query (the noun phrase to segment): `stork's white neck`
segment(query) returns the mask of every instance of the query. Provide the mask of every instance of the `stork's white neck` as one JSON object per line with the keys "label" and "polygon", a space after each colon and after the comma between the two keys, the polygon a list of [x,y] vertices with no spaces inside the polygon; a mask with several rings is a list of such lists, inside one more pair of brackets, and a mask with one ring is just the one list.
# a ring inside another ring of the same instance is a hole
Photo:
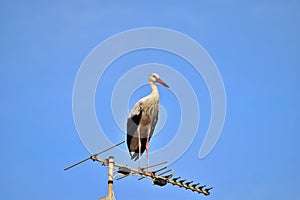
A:
{"label": "stork's white neck", "polygon": [[158,102],[159,98],[159,94],[158,89],[155,83],[153,82],[149,82],[151,89],[152,89],[151,96],[157,100]]}

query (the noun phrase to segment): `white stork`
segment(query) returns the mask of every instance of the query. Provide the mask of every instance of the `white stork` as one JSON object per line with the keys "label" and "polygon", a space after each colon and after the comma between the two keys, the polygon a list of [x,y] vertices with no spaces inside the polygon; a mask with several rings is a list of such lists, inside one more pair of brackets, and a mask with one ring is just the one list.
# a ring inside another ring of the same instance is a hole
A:
{"label": "white stork", "polygon": [[159,105],[159,94],[157,86],[156,87],[155,82],[159,83],[168,88],[169,87],[165,82],[161,80],[158,74],[153,73],[149,75],[148,81],[152,90],[151,94],[141,99],[135,104],[131,110],[127,120],[127,145],[131,158],[135,160],[139,159],[138,163],[138,167],[140,170],[140,158],[146,148],[146,152],[147,168],[149,165],[149,160],[148,156],[149,148],[149,142],[154,132],[155,127],[158,119]]}

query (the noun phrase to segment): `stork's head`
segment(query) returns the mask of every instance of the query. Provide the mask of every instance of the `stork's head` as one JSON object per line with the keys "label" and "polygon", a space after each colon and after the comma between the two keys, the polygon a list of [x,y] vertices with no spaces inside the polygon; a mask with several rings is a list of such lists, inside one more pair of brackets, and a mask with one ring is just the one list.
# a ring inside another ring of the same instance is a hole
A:
{"label": "stork's head", "polygon": [[164,82],[164,81],[160,79],[159,75],[157,73],[153,73],[149,75],[149,82],[151,83],[155,83],[155,82],[159,83],[168,88],[170,87]]}

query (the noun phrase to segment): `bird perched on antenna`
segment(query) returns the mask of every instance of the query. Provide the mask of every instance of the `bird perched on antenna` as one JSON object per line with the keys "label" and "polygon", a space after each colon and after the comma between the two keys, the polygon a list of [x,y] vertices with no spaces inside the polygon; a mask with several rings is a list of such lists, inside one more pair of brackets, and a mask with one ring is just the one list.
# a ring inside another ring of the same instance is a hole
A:
{"label": "bird perched on antenna", "polygon": [[127,120],[127,146],[132,159],[137,160],[138,158],[138,167],[140,170],[140,157],[146,149],[147,168],[149,165],[149,159],[148,155],[149,149],[149,143],[152,136],[154,132],[155,127],[158,120],[159,104],[159,94],[158,89],[155,83],[159,83],[168,88],[170,87],[161,79],[157,73],[150,74],[148,79],[152,92],[147,96],[141,99],[135,104],[131,110]]}

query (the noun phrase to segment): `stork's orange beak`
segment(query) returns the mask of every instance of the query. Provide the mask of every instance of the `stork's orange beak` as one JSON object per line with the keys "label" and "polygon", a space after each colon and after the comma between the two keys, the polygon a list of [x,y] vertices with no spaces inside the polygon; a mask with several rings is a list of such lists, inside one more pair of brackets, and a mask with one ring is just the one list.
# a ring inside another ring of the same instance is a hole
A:
{"label": "stork's orange beak", "polygon": [[159,78],[157,78],[156,81],[157,82],[168,88],[170,87],[164,82],[164,81]]}

